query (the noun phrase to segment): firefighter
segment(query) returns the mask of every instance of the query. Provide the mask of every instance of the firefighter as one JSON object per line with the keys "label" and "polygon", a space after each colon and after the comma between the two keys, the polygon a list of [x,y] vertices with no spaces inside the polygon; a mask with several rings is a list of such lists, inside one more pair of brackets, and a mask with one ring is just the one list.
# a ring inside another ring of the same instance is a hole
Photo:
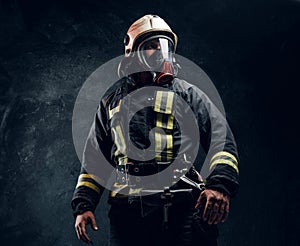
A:
{"label": "firefighter", "polygon": [[[236,195],[239,184],[238,179],[239,175],[237,147],[234,138],[225,118],[201,90],[185,81],[177,78],[178,65],[174,56],[178,40],[176,35],[165,21],[157,15],[145,15],[130,26],[124,40],[125,50],[124,58],[120,63],[118,71],[120,78],[105,94],[101,100],[84,150],[83,163],[71,204],[76,218],[75,227],[78,238],[87,243],[92,242],[87,232],[88,223],[94,230],[98,230],[94,212],[102,194],[109,175],[103,175],[105,168],[102,164],[107,160],[108,164],[115,168],[115,179],[110,190],[108,202],[111,206],[109,213],[110,223],[110,245],[217,245],[217,224],[226,220],[229,212],[230,198]],[[194,166],[198,150],[192,142],[196,135],[210,161],[210,173],[204,181]],[[181,125],[185,120],[188,107],[196,119],[199,135],[190,132],[185,134]],[[159,184],[161,171],[170,175],[170,185],[163,188],[154,182],[144,183],[139,181],[148,175],[154,175]],[[98,160],[99,152],[103,153],[105,160]],[[137,92],[147,88],[141,95]],[[128,100],[128,95],[134,95]],[[175,162],[180,164],[174,167]],[[144,192],[150,192],[146,196]]]}

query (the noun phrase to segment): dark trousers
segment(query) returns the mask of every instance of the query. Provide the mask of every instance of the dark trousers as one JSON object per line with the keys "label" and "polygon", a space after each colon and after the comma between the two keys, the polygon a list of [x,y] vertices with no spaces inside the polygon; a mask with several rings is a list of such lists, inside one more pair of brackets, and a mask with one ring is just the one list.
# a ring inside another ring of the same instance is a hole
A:
{"label": "dark trousers", "polygon": [[190,201],[185,201],[173,205],[169,209],[168,223],[163,223],[163,208],[160,206],[151,206],[136,202],[132,204],[112,205],[109,212],[110,224],[110,246],[166,246],[170,245],[175,246],[186,246],[190,245],[205,246],[216,246],[217,242],[218,230],[216,226],[210,226],[203,222],[196,216],[194,216],[195,210],[193,207],[195,205]]}

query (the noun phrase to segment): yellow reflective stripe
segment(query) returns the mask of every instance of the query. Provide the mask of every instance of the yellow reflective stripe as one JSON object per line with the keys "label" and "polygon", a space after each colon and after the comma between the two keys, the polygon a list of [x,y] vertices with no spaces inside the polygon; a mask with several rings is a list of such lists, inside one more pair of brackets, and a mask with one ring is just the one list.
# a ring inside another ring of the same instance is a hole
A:
{"label": "yellow reflective stripe", "polygon": [[116,112],[119,112],[121,103],[122,100],[120,100],[118,104],[115,108],[111,109],[110,108],[109,106],[109,119],[111,119]]}
{"label": "yellow reflective stripe", "polygon": [[[114,154],[118,159],[119,164],[127,164],[128,160],[128,158],[125,154],[126,150],[126,145],[125,140],[123,135],[122,130],[120,125],[118,125],[114,128],[112,128],[113,133],[115,137],[115,143],[117,148]],[[120,156],[118,155],[122,154],[125,156]]]}
{"label": "yellow reflective stripe", "polygon": [[[126,184],[122,184],[114,183],[112,187],[112,189],[110,193],[111,198],[112,197],[115,197],[120,191],[126,188],[128,188],[128,185]],[[124,194],[120,194],[118,195],[122,195]]]}
{"label": "yellow reflective stripe", "polygon": [[128,157],[126,155],[126,145],[125,140],[123,135],[122,130],[120,125],[117,125],[116,128],[118,134],[119,134],[121,141],[122,147],[122,151],[121,153],[125,156],[121,157],[120,156],[121,161],[123,164],[127,164],[128,160]]}
{"label": "yellow reflective stripe", "polygon": [[157,112],[157,117],[156,126],[158,127],[162,127],[163,126],[162,119],[162,114],[158,113]]}
{"label": "yellow reflective stripe", "polygon": [[[170,114],[171,115],[168,115],[167,123],[165,127],[170,130],[174,129],[173,128],[174,115]],[[157,116],[156,127],[164,128],[163,123],[163,114],[159,113],[157,113]]]}
{"label": "yellow reflective stripe", "polygon": [[[174,97],[174,92],[158,91],[157,90],[155,102],[154,111],[163,113],[167,114],[171,114],[172,112],[173,103]],[[164,102],[167,102],[166,103],[165,108],[163,107]],[[164,98],[164,101],[163,100]]]}
{"label": "yellow reflective stripe", "polygon": [[211,158],[211,162],[217,157],[222,156],[226,156],[232,159],[233,159],[237,164],[238,162],[235,156],[230,153],[225,151],[222,151],[217,153]]}
{"label": "yellow reflective stripe", "polygon": [[172,130],[173,128],[174,115],[170,114],[168,117],[167,128],[168,129]]}
{"label": "yellow reflective stripe", "polygon": [[157,91],[156,97],[154,110],[159,112],[160,111],[162,96],[162,91]]}
{"label": "yellow reflective stripe", "polygon": [[161,135],[160,133],[156,131],[155,134],[155,141],[156,145],[155,143],[156,155],[156,159],[157,161],[161,161],[161,157],[162,147]]}
{"label": "yellow reflective stripe", "polygon": [[116,106],[116,107],[110,110],[109,111],[109,119],[111,119],[116,112],[119,112],[120,106]]}
{"label": "yellow reflective stripe", "polygon": [[221,164],[225,164],[230,166],[235,169],[238,174],[239,172],[237,165],[235,164],[231,161],[223,159],[218,159],[211,163],[210,167],[210,171],[215,165]]}
{"label": "yellow reflective stripe", "polygon": [[[154,111],[156,111],[157,112],[156,117],[156,127],[163,128],[165,128],[169,130],[173,130],[174,115],[172,115],[172,109],[174,97],[174,92],[158,91],[157,91],[156,95]],[[173,138],[172,134],[162,134],[156,130],[155,135],[155,139],[156,160],[158,161],[162,161],[162,155],[161,155],[163,151],[162,140],[163,137],[166,138],[166,154],[167,160],[173,159],[172,158],[173,142]],[[163,117],[164,115],[168,116],[164,119]],[[162,104],[166,103],[165,108]]]}
{"label": "yellow reflective stripe", "polygon": [[133,189],[135,188],[130,188],[129,191],[129,195],[140,194],[143,189],[144,188],[137,188]]}
{"label": "yellow reflective stripe", "polygon": [[163,135],[158,132],[155,133],[156,151],[156,160],[161,162],[162,158],[161,154],[163,150],[162,149],[162,138],[165,137],[166,139],[166,147],[167,161],[171,160],[173,155],[173,138],[172,134],[167,134]]}
{"label": "yellow reflective stripe", "polygon": [[166,92],[167,94],[167,100],[165,112],[166,114],[170,114],[172,113],[172,109],[174,94],[174,92]]}
{"label": "yellow reflective stripe", "polygon": [[101,180],[100,178],[95,175],[91,174],[80,174],[79,176],[79,180],[83,178],[88,178],[92,179],[98,183],[100,184]]}
{"label": "yellow reflective stripe", "polygon": [[116,141],[114,141],[116,145],[117,148],[114,154],[116,157],[120,152],[121,146],[119,142],[119,137],[118,139],[117,133],[115,128],[112,128],[113,136],[114,134],[114,140]]}
{"label": "yellow reflective stripe", "polygon": [[[110,197],[127,197],[127,195],[118,193],[123,189],[129,187],[126,185],[127,186],[121,189],[117,190],[115,190],[110,192]],[[136,195],[140,194],[143,189],[144,188],[138,188],[132,189],[134,188],[129,188],[128,194],[131,195]]]}
{"label": "yellow reflective stripe", "polygon": [[120,165],[124,165],[128,163],[128,157],[126,156],[122,157],[119,157],[118,160],[118,164]]}
{"label": "yellow reflective stripe", "polygon": [[[126,147],[125,140],[123,135],[122,130],[120,125],[117,125],[116,128],[117,133],[120,138],[121,142],[121,145],[123,145],[119,147],[123,148],[121,149],[125,151]],[[124,153],[123,151],[122,153]]]}
{"label": "yellow reflective stripe", "polygon": [[110,193],[110,197],[114,197],[118,194],[114,191],[111,191]]}
{"label": "yellow reflective stripe", "polygon": [[167,134],[166,136],[167,140],[167,160],[171,160],[172,159],[172,155],[173,151],[172,152],[173,146],[173,136],[171,134]]}
{"label": "yellow reflective stripe", "polygon": [[88,187],[92,189],[98,193],[100,194],[100,190],[96,185],[92,183],[87,181],[82,181],[84,182],[78,182],[78,183],[76,187],[77,188],[81,186],[83,186]]}

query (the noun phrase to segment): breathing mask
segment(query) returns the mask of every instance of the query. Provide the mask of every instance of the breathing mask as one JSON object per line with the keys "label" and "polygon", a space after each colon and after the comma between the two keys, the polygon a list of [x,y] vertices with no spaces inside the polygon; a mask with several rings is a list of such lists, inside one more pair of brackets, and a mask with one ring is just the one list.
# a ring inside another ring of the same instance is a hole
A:
{"label": "breathing mask", "polygon": [[174,70],[173,66],[174,56],[174,45],[171,39],[167,37],[157,35],[155,36],[151,36],[140,43],[138,47],[138,52],[136,52],[138,57],[139,61],[146,71],[151,71],[154,78],[154,82],[159,84],[171,82],[174,77]]}

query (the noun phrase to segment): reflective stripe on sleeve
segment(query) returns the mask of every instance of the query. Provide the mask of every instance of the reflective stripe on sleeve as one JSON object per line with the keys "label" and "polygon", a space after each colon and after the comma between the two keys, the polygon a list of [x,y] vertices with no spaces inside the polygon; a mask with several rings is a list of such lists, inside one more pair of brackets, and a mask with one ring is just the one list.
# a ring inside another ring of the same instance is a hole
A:
{"label": "reflective stripe on sleeve", "polygon": [[238,165],[238,162],[235,156],[230,153],[226,151],[222,151],[217,153],[211,158],[211,162],[216,158],[220,156],[226,156],[230,158],[236,162]]}
{"label": "reflective stripe on sleeve", "polygon": [[78,180],[81,181],[84,179],[91,179],[100,184],[101,183],[101,179],[95,175],[91,174],[80,174]]}
{"label": "reflective stripe on sleeve", "polygon": [[94,184],[90,182],[86,181],[81,181],[83,182],[78,182],[76,188],[83,186],[86,187],[90,188],[97,192],[99,195],[100,193],[100,189]]}
{"label": "reflective stripe on sleeve", "polygon": [[219,164],[223,164],[228,165],[235,169],[238,174],[239,172],[237,165],[233,162],[229,160],[223,159],[218,159],[214,161],[210,164],[210,170],[215,166]]}

